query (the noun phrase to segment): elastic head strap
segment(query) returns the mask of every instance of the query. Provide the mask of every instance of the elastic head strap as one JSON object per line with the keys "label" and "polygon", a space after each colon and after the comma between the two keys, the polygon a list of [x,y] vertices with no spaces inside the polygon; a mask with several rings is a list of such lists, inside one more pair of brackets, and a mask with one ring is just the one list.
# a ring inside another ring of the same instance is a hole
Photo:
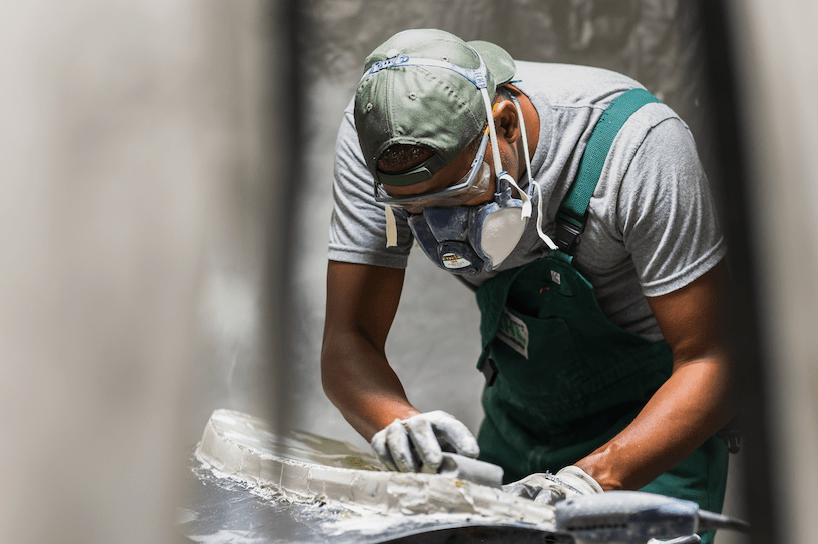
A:
{"label": "elastic head strap", "polygon": [[419,58],[413,58],[407,55],[396,56],[382,61],[375,62],[361,77],[361,81],[368,77],[385,69],[408,66],[428,66],[447,69],[455,72],[469,80],[479,89],[487,88],[487,68],[482,58],[477,51],[469,46],[471,50],[475,53],[480,61],[480,66],[476,69],[470,69],[444,61],[435,59]]}

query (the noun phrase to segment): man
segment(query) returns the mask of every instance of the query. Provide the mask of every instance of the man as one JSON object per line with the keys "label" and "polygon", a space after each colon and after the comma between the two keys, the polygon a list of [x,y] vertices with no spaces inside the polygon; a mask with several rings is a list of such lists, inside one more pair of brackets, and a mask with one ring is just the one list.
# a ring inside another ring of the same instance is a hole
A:
{"label": "man", "polygon": [[[442,448],[503,465],[508,481],[527,477],[508,490],[553,498],[576,492],[639,488],[697,501],[705,509],[721,511],[726,478],[726,447],[714,434],[728,421],[729,364],[721,334],[725,249],[704,174],[689,129],[675,114],[626,76],[594,68],[513,61],[503,49],[485,42],[466,42],[440,30],[408,30],[392,37],[369,56],[353,102],[345,113],[336,148],[335,205],[331,226],[322,373],[326,394],[390,469],[435,471]],[[484,354],[480,365],[488,379],[483,399],[486,416],[476,440],[461,422],[440,411],[422,414],[411,405],[383,350],[399,302],[407,257],[414,240],[438,266],[459,276],[476,289]]]}

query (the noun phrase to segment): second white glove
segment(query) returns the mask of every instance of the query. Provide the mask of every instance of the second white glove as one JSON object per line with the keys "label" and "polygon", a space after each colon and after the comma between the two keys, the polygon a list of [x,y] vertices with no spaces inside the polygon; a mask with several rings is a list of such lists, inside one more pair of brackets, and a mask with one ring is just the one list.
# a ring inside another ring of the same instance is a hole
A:
{"label": "second white glove", "polygon": [[480,453],[477,441],[467,427],[453,416],[443,411],[434,411],[416,415],[404,420],[396,420],[373,436],[371,447],[378,458],[388,469],[403,472],[421,472],[436,473],[441,463],[443,451],[454,452],[474,459]]}
{"label": "second white glove", "polygon": [[578,467],[571,465],[563,468],[555,474],[545,473],[535,473],[515,482],[503,486],[503,491],[516,496],[531,498],[536,502],[553,505],[558,501],[576,496],[603,492],[601,486],[590,476]]}

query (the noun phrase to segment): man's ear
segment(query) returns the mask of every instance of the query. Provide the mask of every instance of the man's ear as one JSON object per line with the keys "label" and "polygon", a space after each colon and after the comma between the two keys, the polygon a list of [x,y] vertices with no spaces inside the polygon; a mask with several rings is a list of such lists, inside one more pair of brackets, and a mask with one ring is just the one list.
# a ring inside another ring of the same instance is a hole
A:
{"label": "man's ear", "polygon": [[515,143],[520,135],[518,113],[512,101],[505,99],[495,104],[495,108],[493,114],[497,130],[498,138],[504,138],[511,144]]}

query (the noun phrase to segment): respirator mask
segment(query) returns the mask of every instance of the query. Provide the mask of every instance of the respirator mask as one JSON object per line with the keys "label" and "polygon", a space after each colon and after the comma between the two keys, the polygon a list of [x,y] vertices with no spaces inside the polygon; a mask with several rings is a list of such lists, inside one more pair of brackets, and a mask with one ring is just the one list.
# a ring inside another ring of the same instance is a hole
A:
{"label": "respirator mask", "polygon": [[[474,206],[427,207],[420,213],[409,213],[403,210],[416,241],[423,251],[434,263],[448,271],[457,274],[470,274],[495,270],[508,256],[516,246],[525,230],[531,211],[530,195],[521,191],[514,179],[504,170],[496,179],[496,189],[492,201]],[[490,169],[478,154],[481,164],[476,167],[484,171],[486,179],[490,177]],[[512,186],[516,189],[519,199],[512,196]]]}

